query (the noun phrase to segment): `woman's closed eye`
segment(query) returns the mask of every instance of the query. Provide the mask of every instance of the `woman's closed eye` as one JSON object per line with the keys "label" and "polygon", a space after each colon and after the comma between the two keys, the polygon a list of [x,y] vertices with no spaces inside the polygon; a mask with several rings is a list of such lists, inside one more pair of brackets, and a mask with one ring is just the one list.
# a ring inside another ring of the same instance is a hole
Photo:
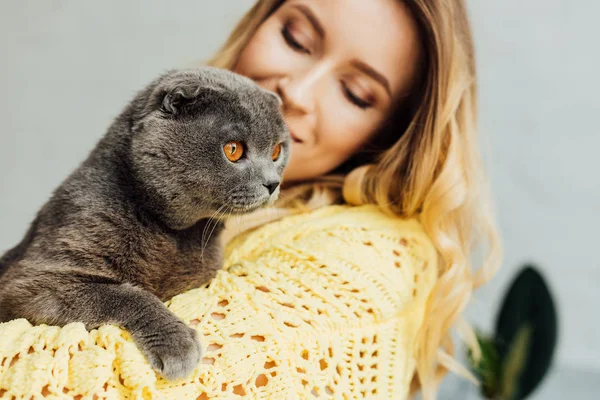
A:
{"label": "woman's closed eye", "polygon": [[[312,54],[312,50],[310,49],[308,44],[304,44],[301,42],[309,42],[305,40],[295,37],[290,26],[291,23],[287,23],[281,28],[281,33],[287,45],[295,51],[305,54],[310,55]],[[356,94],[350,89],[346,83],[342,81],[341,84],[341,89],[346,99],[359,108],[364,110],[372,106],[374,102],[367,100]]]}
{"label": "woman's closed eye", "polygon": [[308,48],[308,44],[302,44],[300,39],[297,39],[292,32],[290,27],[291,23],[287,23],[281,28],[281,33],[284,39],[289,46],[296,51],[310,55],[313,52]]}
{"label": "woman's closed eye", "polygon": [[342,89],[346,98],[351,102],[358,107],[362,109],[366,109],[374,105],[372,100],[366,100],[361,97],[357,96],[352,90],[350,90],[346,83],[342,82],[341,83]]}
{"label": "woman's closed eye", "polygon": [[[313,54],[313,47],[311,35],[305,32],[302,27],[295,26],[293,20],[292,20],[285,23],[281,29],[281,34],[289,47],[293,50],[302,54],[311,55]],[[373,106],[373,102],[371,99],[367,99],[363,96],[357,95],[355,91],[351,89],[346,82],[342,81],[340,82],[342,93],[347,100],[355,106],[363,110],[365,110]]]}

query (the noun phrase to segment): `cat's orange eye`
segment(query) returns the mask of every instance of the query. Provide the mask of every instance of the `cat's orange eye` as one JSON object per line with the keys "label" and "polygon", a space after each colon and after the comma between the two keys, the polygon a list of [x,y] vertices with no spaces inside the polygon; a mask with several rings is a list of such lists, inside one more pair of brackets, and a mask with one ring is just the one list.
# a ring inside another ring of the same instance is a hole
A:
{"label": "cat's orange eye", "polygon": [[274,149],[272,155],[272,160],[275,161],[279,158],[281,151],[281,144],[277,144]]}
{"label": "cat's orange eye", "polygon": [[235,162],[241,159],[244,153],[244,147],[242,142],[238,141],[229,141],[223,148],[224,152],[226,156],[230,161]]}

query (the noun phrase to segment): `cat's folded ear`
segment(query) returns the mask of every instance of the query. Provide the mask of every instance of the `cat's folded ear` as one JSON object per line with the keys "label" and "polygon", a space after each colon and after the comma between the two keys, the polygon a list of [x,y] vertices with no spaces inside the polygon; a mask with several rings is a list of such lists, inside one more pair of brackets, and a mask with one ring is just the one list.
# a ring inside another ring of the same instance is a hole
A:
{"label": "cat's folded ear", "polygon": [[181,112],[181,109],[186,102],[190,100],[190,97],[186,95],[182,89],[176,89],[169,92],[164,93],[160,110],[168,114],[174,115],[174,116]]}
{"label": "cat's folded ear", "polygon": [[200,86],[195,88],[183,87],[176,88],[162,92],[162,98],[160,102],[160,111],[168,115],[174,116],[178,116],[193,108],[194,109],[200,108],[208,102],[210,102],[220,90],[217,88],[202,86]]}

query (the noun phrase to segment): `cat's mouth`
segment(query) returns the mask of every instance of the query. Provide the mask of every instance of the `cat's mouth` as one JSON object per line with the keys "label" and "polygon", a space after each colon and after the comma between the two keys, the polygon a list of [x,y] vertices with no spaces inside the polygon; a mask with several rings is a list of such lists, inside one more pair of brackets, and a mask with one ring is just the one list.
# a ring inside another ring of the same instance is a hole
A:
{"label": "cat's mouth", "polygon": [[221,201],[214,201],[207,207],[206,201],[202,201],[199,197],[195,199],[198,206],[206,210],[208,208],[212,218],[224,218],[231,216],[246,214],[271,204],[275,201],[276,197],[271,195],[267,196],[260,196],[254,197],[242,195],[233,195],[228,198]]}
{"label": "cat's mouth", "polygon": [[229,200],[225,206],[227,213],[233,215],[245,214],[256,210],[272,203],[271,198],[273,196],[260,196],[257,198],[250,198],[246,197],[242,198],[238,198],[234,197],[229,199]]}
{"label": "cat's mouth", "polygon": [[236,215],[245,214],[256,210],[268,204],[268,199],[244,205],[231,205],[228,209],[228,213],[231,215]]}

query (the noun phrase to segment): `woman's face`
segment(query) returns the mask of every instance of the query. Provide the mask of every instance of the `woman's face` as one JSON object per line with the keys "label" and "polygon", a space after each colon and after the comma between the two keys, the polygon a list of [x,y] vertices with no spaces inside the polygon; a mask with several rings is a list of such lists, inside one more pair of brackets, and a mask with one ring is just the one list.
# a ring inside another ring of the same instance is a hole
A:
{"label": "woman's face", "polygon": [[397,0],[287,0],[261,25],[242,53],[234,70],[252,79],[260,85],[279,94],[283,101],[283,113],[293,139],[290,160],[284,175],[286,181],[306,180],[328,173],[340,165],[358,151],[370,140],[387,116],[394,102],[407,94],[415,75],[421,50],[416,22],[404,4]]}

